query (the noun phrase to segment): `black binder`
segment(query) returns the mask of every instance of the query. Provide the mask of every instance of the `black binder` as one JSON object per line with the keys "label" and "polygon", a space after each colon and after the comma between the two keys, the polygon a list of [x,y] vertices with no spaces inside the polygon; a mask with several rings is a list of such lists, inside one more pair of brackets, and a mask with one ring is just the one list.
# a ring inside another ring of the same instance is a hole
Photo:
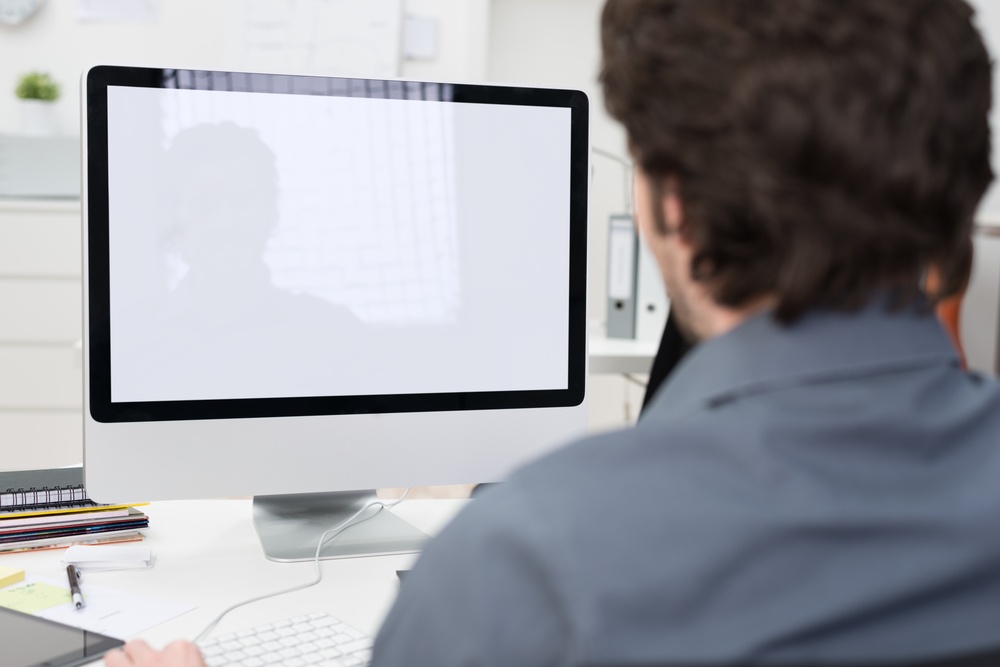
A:
{"label": "black binder", "polygon": [[87,498],[83,480],[83,467],[64,468],[0,472],[0,512],[51,509],[66,507],[83,507],[96,505]]}

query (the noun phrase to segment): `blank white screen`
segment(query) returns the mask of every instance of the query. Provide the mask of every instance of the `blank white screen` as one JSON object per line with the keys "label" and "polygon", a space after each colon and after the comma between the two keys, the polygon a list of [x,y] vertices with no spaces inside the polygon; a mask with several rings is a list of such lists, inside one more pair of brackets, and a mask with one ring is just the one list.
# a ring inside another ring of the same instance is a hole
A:
{"label": "blank white screen", "polygon": [[567,387],[569,262],[570,110],[559,108],[277,94],[108,87],[109,208],[112,402],[559,389]]}

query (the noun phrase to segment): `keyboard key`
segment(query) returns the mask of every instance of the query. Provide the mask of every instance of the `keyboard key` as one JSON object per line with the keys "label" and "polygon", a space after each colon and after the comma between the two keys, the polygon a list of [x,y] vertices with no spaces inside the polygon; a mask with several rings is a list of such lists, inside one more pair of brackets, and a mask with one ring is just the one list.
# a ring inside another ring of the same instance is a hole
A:
{"label": "keyboard key", "polygon": [[355,640],[348,643],[338,645],[338,647],[343,653],[350,654],[359,651],[371,649],[372,640],[368,638],[362,638],[364,639]]}
{"label": "keyboard key", "polygon": [[329,616],[324,616],[323,618],[319,618],[313,619],[313,625],[317,627],[322,627],[334,625],[341,623],[339,620]]}

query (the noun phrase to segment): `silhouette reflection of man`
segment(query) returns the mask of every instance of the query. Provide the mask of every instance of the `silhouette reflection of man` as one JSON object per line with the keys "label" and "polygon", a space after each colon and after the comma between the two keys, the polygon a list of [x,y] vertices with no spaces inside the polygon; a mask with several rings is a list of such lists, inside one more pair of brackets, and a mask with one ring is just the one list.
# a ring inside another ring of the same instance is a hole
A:
{"label": "silhouette reflection of man", "polygon": [[255,130],[228,123],[198,125],[178,132],[166,155],[165,183],[167,227],[161,250],[174,258],[174,285],[152,319],[141,361],[146,381],[166,392],[201,398],[301,395],[327,395],[326,384],[349,364],[361,323],[348,309],[309,294],[295,293],[275,286],[263,255],[279,220],[279,182],[275,155]]}

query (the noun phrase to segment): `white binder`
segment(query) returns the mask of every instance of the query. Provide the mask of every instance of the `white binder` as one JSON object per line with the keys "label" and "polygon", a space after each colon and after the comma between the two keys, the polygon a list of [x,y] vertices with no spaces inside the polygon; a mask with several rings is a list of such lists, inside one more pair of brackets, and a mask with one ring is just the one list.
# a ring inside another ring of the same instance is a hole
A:
{"label": "white binder", "polygon": [[661,339],[669,311],[669,302],[665,289],[661,271],[652,253],[647,246],[644,240],[640,239],[638,253],[637,269],[635,329],[634,337],[638,340],[648,340],[657,342]]}

